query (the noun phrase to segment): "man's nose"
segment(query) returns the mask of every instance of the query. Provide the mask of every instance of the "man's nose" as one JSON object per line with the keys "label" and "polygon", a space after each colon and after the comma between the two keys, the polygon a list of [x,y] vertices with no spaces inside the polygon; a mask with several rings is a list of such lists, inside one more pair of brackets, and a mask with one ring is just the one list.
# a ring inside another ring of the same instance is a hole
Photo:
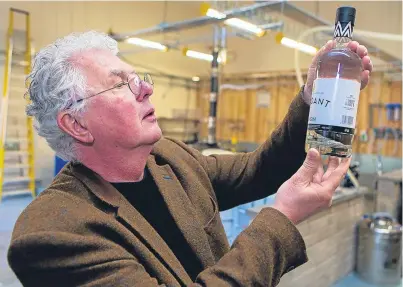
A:
{"label": "man's nose", "polygon": [[152,95],[153,91],[153,86],[150,84],[144,81],[141,81],[141,87],[140,91],[141,91],[139,96],[138,96],[137,100],[141,102],[142,101],[146,99]]}

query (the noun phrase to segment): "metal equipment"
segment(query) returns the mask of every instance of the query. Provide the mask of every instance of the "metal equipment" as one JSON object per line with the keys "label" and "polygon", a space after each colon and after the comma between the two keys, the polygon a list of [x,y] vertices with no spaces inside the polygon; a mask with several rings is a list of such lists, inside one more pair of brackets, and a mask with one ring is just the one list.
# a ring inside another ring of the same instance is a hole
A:
{"label": "metal equipment", "polygon": [[396,218],[399,223],[402,224],[402,169],[400,168],[384,173],[379,173],[375,179],[374,202],[374,212],[386,212],[394,218]]}
{"label": "metal equipment", "polygon": [[[355,161],[357,162],[352,162],[349,168],[352,174],[358,182],[359,174],[359,164],[360,166],[359,162]],[[341,186],[345,188],[351,188],[355,186],[353,181],[350,176],[346,175],[342,182],[341,181]]]}
{"label": "metal equipment", "polygon": [[368,283],[377,284],[381,286],[396,285],[401,281],[402,273],[402,226],[387,213],[375,213],[370,215],[364,215],[357,224],[356,229],[356,262],[355,270],[358,276]]}
{"label": "metal equipment", "polygon": [[[25,106],[27,102],[24,99],[25,90],[24,86],[25,80],[25,76],[30,73],[31,65],[31,61],[33,53],[31,44],[30,27],[30,13],[17,9],[11,8],[9,12],[9,25],[6,40],[7,40],[5,68],[3,90],[3,94],[1,98],[1,106],[0,121],[1,125],[0,140],[0,202],[4,196],[25,194],[28,193],[35,197],[34,148],[33,119],[25,114]],[[14,29],[14,17],[17,15],[25,17],[26,29],[21,31]]]}
{"label": "metal equipment", "polygon": [[219,86],[219,70],[218,61],[220,50],[220,30],[219,26],[214,26],[214,33],[213,54],[212,52],[213,58],[212,63],[211,84],[210,99],[209,97],[210,105],[208,121],[208,137],[207,144],[213,147],[217,145],[216,138],[216,124],[217,104],[217,100],[219,89],[218,84]]}

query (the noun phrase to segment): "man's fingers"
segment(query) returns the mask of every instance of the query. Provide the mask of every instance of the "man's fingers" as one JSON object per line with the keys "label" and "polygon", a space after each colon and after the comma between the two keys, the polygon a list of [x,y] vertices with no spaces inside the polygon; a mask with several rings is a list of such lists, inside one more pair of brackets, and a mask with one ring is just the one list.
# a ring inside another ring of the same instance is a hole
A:
{"label": "man's fingers", "polygon": [[370,77],[370,73],[372,72],[373,66],[369,56],[364,56],[362,59],[363,69],[364,69],[361,74],[361,89],[365,88],[368,85]]}
{"label": "man's fingers", "polygon": [[362,60],[364,70],[369,70],[367,71],[372,72],[373,68],[373,65],[370,58],[368,54],[368,50],[365,46],[361,45],[359,45],[359,43],[355,41],[353,41],[348,44],[348,47],[359,56]]}
{"label": "man's fingers", "polygon": [[313,182],[316,183],[320,184],[322,182],[322,178],[324,173],[323,165],[321,164],[320,164],[317,171],[314,176],[313,178]]}
{"label": "man's fingers", "polygon": [[340,163],[340,159],[338,157],[330,156],[327,169],[323,177],[323,180],[326,180],[333,171],[338,167]]}
{"label": "man's fingers", "polygon": [[364,56],[362,59],[363,69],[365,70],[369,70],[367,71],[372,72],[373,68],[373,65],[369,56]]}
{"label": "man's fingers", "polygon": [[346,159],[346,158],[341,161],[341,162],[337,168],[329,175],[327,179],[323,184],[329,188],[332,192],[339,186],[341,182],[348,170],[349,166],[350,166],[351,158]]}
{"label": "man's fingers", "polygon": [[358,54],[360,58],[362,58],[368,55],[368,51],[366,47],[361,45],[360,44],[357,48],[357,54]]}
{"label": "man's fingers", "polygon": [[347,47],[351,49],[353,52],[357,52],[358,47],[360,46],[358,42],[356,41],[352,41],[348,43]]}
{"label": "man's fingers", "polygon": [[321,165],[321,159],[318,151],[312,148],[308,151],[308,152],[305,160],[303,164],[299,169],[294,175],[292,178],[293,178],[295,182],[300,183],[307,183],[312,181],[313,177],[316,173],[318,170],[319,165]]}
{"label": "man's fingers", "polygon": [[368,55],[368,51],[366,47],[362,45],[359,45],[357,41],[353,41],[347,46],[353,51],[355,51],[362,60],[363,68],[364,70],[361,75],[361,89],[365,88],[367,85],[369,81],[370,73],[371,73],[373,69],[373,65],[369,56]]}

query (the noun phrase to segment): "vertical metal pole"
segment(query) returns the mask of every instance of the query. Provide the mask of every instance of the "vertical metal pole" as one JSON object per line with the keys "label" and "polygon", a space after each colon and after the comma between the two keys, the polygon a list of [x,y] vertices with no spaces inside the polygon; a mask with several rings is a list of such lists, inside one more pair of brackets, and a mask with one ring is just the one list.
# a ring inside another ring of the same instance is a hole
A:
{"label": "vertical metal pole", "polygon": [[[226,28],[224,25],[221,29],[221,39],[220,56],[223,57],[225,53],[225,58],[221,58],[221,64],[225,63],[227,59],[226,60],[227,55],[226,50],[226,38],[227,40]],[[224,53],[224,54],[222,53],[223,51]]]}
{"label": "vertical metal pole", "polygon": [[219,90],[219,86],[218,78],[219,74],[218,65],[218,58],[220,49],[219,44],[220,29],[218,25],[214,25],[214,34],[213,51],[212,56],[213,54],[211,77],[211,84],[210,97],[209,102],[210,100],[210,106],[208,122],[208,135],[207,144],[210,146],[217,146],[216,137],[216,125],[217,103],[217,99]]}

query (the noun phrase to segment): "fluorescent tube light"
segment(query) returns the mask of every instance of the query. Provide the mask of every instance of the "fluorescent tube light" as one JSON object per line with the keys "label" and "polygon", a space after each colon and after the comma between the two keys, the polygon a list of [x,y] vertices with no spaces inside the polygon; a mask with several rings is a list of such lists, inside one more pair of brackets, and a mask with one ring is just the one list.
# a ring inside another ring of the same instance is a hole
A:
{"label": "fluorescent tube light", "polygon": [[[254,34],[259,37],[263,36],[265,34],[265,30],[264,30],[253,24],[238,18],[232,18],[225,20],[224,23],[229,26],[235,27],[241,30],[247,31]],[[202,10],[205,11],[205,15],[216,19],[224,19],[228,16],[227,15],[214,9],[209,8],[207,9],[203,6]]]}
{"label": "fluorescent tube light", "polygon": [[211,62],[213,59],[213,55],[203,53],[195,51],[189,50],[187,50],[185,54],[186,56],[197,59],[209,61]]}
{"label": "fluorescent tube light", "polygon": [[281,40],[281,44],[290,48],[294,48],[311,55],[315,55],[317,53],[317,49],[315,47],[302,43],[296,41],[286,37],[283,37]]}
{"label": "fluorescent tube light", "polygon": [[212,18],[221,19],[222,19],[226,18],[226,14],[220,12],[216,10],[209,8],[206,13],[206,16],[208,16]]}
{"label": "fluorescent tube light", "polygon": [[[191,50],[185,49],[184,48],[183,52],[185,56],[201,60],[210,61],[210,63],[213,59],[213,55],[204,53]],[[219,57],[218,56],[218,60],[219,64],[221,62],[221,58]]]}
{"label": "fluorescent tube light", "polygon": [[138,38],[129,38],[125,41],[131,44],[147,48],[156,49],[162,51],[167,51],[168,49],[168,47],[164,45],[157,42],[155,42]]}
{"label": "fluorescent tube light", "polygon": [[200,81],[200,78],[196,76],[194,76],[193,78],[192,76],[192,81],[196,82]]}
{"label": "fluorescent tube light", "polygon": [[232,18],[225,20],[224,23],[229,26],[235,27],[242,30],[250,32],[254,34],[259,37],[263,36],[265,33],[265,31],[257,26],[253,24],[246,21],[242,20],[238,18]]}

